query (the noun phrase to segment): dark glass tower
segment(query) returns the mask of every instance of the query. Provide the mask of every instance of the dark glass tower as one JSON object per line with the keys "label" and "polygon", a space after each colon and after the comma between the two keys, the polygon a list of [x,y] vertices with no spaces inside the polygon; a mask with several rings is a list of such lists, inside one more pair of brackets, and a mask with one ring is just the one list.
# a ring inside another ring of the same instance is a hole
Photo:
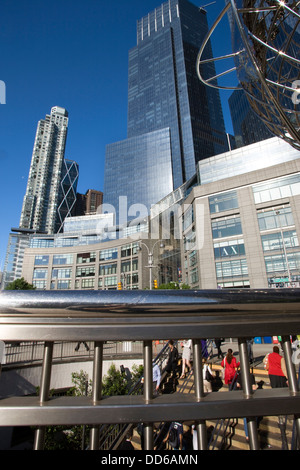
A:
{"label": "dark glass tower", "polygon": [[233,126],[236,145],[238,148],[270,138],[274,136],[269,129],[259,117],[254,112],[251,107],[243,90],[235,90],[231,95],[228,101]]}
{"label": "dark glass tower", "polygon": [[[104,191],[104,202],[112,204],[117,209],[119,196],[128,196],[128,206],[135,204],[144,204],[148,209],[162,198],[191,178],[195,173],[196,163],[200,160],[228,150],[221,104],[218,91],[203,85],[197,77],[196,68],[197,55],[208,29],[206,12],[186,0],[169,0],[137,22],[137,45],[129,53],[128,102],[128,140],[107,146]],[[158,136],[163,143],[162,150],[156,145],[153,153],[154,144]],[[148,167],[146,172],[135,171],[137,160],[140,167]],[[150,150],[145,152],[145,146]]]}

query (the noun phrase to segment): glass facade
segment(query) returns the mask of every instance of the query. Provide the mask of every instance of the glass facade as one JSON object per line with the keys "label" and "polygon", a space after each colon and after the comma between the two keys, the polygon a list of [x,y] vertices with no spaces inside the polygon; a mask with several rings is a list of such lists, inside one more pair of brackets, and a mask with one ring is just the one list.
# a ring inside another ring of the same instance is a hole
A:
{"label": "glass facade", "polygon": [[284,245],[286,248],[290,248],[299,247],[299,243],[297,234],[295,230],[288,231],[282,231],[282,233],[277,232],[269,234],[263,235],[261,236],[263,251],[282,250]]}
{"label": "glass facade", "polygon": [[242,227],[240,217],[236,216],[238,217],[232,217],[224,218],[212,222],[212,233],[213,239],[215,239],[229,237],[243,234],[242,233]]}
{"label": "glass facade", "polygon": [[[218,91],[202,84],[198,78],[195,66],[198,52],[208,29],[206,12],[186,0],[168,0],[137,22],[137,46],[129,51],[128,87],[128,140],[107,146],[106,157],[104,189],[104,202],[117,207],[117,199],[119,195],[128,197],[129,204],[144,204],[149,211],[151,205],[156,203],[194,176],[197,161],[228,150],[220,98]],[[161,145],[154,152],[144,146],[158,136],[154,133],[160,132],[164,134],[169,131],[165,138],[168,149]]]}
{"label": "glass facade", "polygon": [[248,276],[248,270],[247,263],[246,259],[242,259],[240,260],[232,260],[221,262],[217,262],[216,265],[216,271],[217,279],[229,278],[238,277]]}
{"label": "glass facade", "polygon": [[253,187],[253,191],[255,202],[256,204],[292,196],[300,195],[300,174],[297,174],[284,177],[269,181],[265,183],[258,184]]}
{"label": "glass facade", "polygon": [[197,177],[200,184],[204,184],[214,182],[231,177],[248,173],[257,170],[273,166],[274,165],[295,160],[299,158],[299,151],[293,148],[281,139],[274,137],[274,138],[263,141],[244,147],[209,158],[198,163],[197,170]]}
{"label": "glass facade", "polygon": [[210,213],[216,213],[228,210],[234,209],[239,207],[238,205],[238,201],[237,192],[235,191],[232,191],[228,192],[219,194],[209,197],[209,201]]}
{"label": "glass facade", "polygon": [[271,208],[273,209],[269,209],[258,211],[257,215],[258,219],[259,227],[261,231],[286,227],[294,225],[294,221],[292,211],[290,207],[282,207],[278,210]]}
{"label": "glass facade", "polygon": [[71,216],[74,207],[76,203],[77,186],[79,175],[79,167],[77,163],[70,160],[64,159],[62,163],[61,176],[58,198],[58,205],[57,212],[56,225],[54,231],[56,233],[61,231],[63,227],[64,221],[66,218]]}
{"label": "glass facade", "polygon": [[[120,225],[133,218],[142,217],[146,217],[150,212],[151,205],[160,200],[173,189],[172,180],[172,163],[170,139],[170,131],[168,128],[140,136],[131,138],[124,141],[112,144],[107,146],[105,168],[104,200],[105,204],[109,203],[116,215],[116,224]],[[122,208],[122,203],[119,198],[122,196],[126,198],[124,210]]]}
{"label": "glass facade", "polygon": [[275,136],[271,132],[265,125],[261,119],[258,119],[256,115],[250,106],[245,93],[243,90],[235,90],[230,97],[228,101],[234,130],[234,134],[237,147],[241,147],[270,138]]}

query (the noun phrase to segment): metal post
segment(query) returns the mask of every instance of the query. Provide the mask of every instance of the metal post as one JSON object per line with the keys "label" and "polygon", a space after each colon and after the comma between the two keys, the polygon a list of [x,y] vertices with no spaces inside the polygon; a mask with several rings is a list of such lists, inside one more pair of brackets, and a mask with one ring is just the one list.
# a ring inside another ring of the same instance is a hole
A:
{"label": "metal post", "polygon": [[[292,356],[291,345],[289,336],[282,336],[282,348],[284,353],[284,357],[286,366],[288,382],[290,393],[292,396],[296,396],[299,392],[299,385],[297,379],[295,366],[292,361]],[[295,414],[294,419],[298,437],[300,441],[300,416]]]}
{"label": "metal post", "polygon": [[[146,403],[148,404],[153,397],[153,383],[152,360],[152,341],[144,341],[143,345],[144,353],[144,398]],[[153,425],[149,423],[144,423],[144,450],[153,450]]]}
{"label": "metal post", "polygon": [[[84,423],[82,430],[82,441],[81,450],[84,450],[85,448],[85,440],[86,430],[86,426]],[[85,395],[87,398],[88,392],[88,375],[86,375],[85,386]]]}
{"label": "metal post", "polygon": [[[94,405],[101,400],[102,382],[102,376],[103,354],[103,342],[95,342],[94,353],[93,376],[92,401]],[[98,450],[99,446],[99,426],[92,426],[90,433],[90,450]]]}
{"label": "metal post", "polygon": [[[41,379],[40,389],[40,393],[39,397],[41,406],[45,402],[49,400],[50,383],[51,379],[51,373],[53,353],[53,348],[54,342],[45,342],[44,347],[44,352],[42,372]],[[35,450],[43,450],[45,443],[45,433],[46,429],[45,426],[41,426],[36,430],[33,448]]]}
{"label": "metal post", "polygon": [[[248,353],[247,347],[247,343],[245,338],[239,338],[239,350],[241,369],[242,386],[245,399],[251,399],[253,395],[252,383],[250,373]],[[249,434],[249,442],[251,450],[259,450],[258,434],[257,429],[257,423],[255,417],[247,417],[247,423]]]}
{"label": "metal post", "polygon": [[[193,339],[193,367],[194,373],[195,393],[196,399],[199,401],[204,398],[203,376],[202,367],[202,345],[200,339]],[[207,439],[206,422],[203,420],[196,422],[197,437],[198,445],[198,450],[207,450]]]}

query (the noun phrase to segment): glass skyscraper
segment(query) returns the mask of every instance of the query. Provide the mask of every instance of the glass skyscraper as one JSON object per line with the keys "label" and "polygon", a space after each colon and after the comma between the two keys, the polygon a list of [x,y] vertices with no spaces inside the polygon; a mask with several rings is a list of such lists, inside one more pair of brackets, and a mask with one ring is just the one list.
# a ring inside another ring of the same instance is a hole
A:
{"label": "glass skyscraper", "polygon": [[197,162],[203,159],[223,152],[228,149],[220,98],[217,90],[205,86],[199,81],[196,71],[196,61],[197,55],[208,29],[206,11],[185,0],[169,0],[137,22],[137,44],[129,53],[128,98],[128,140],[108,145],[106,155],[104,190],[104,203],[112,204],[118,213],[119,196],[126,196],[129,207],[135,204],[143,204],[149,210],[151,206],[188,180],[194,175]]}
{"label": "glass skyscraper", "polygon": [[246,95],[243,90],[235,90],[231,95],[228,101],[230,110],[236,145],[238,147],[246,146],[270,138],[274,136],[269,129],[259,117],[254,112],[249,103]]}

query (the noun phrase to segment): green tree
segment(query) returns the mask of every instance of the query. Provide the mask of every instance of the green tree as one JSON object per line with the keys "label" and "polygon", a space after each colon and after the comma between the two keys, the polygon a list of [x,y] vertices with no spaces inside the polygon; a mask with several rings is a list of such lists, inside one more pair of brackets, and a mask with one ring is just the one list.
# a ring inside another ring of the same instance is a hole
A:
{"label": "green tree", "polygon": [[92,381],[88,379],[88,375],[82,370],[78,373],[72,373],[72,383],[74,384],[72,388],[68,391],[68,395],[79,396],[87,396],[91,395]]}
{"label": "green tree", "polygon": [[185,289],[190,289],[190,286],[186,284],[180,284],[177,282],[171,281],[171,282],[164,284],[159,285],[158,289],[182,289],[187,290]]}
{"label": "green tree", "polygon": [[102,390],[102,396],[106,396],[125,395],[128,391],[128,382],[125,374],[117,370],[115,365],[113,363],[109,369],[107,375],[103,377]]}
{"label": "green tree", "polygon": [[7,290],[35,290],[35,287],[31,284],[29,284],[22,276],[22,278],[14,280],[14,281],[7,285],[8,286],[4,289]]}

